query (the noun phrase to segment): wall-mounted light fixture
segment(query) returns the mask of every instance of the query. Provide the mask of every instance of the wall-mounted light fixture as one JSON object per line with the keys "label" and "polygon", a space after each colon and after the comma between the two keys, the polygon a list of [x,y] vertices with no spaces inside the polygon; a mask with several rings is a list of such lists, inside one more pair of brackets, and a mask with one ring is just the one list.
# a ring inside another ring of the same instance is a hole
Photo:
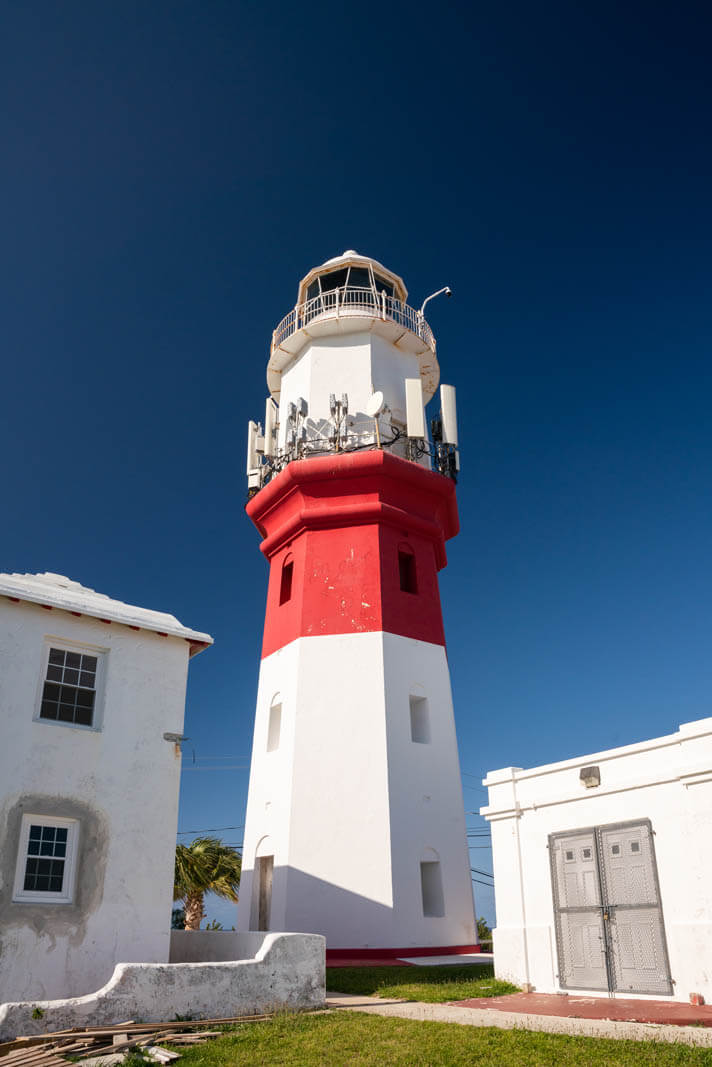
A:
{"label": "wall-mounted light fixture", "polygon": [[580,772],[580,779],[586,788],[591,788],[599,786],[601,781],[600,768],[595,765],[582,768]]}

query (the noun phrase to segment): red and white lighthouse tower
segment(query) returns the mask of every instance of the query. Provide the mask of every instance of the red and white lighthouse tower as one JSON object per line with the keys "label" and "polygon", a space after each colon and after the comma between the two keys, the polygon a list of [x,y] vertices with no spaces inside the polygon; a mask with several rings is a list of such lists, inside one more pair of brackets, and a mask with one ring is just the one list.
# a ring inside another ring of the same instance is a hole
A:
{"label": "red and white lighthouse tower", "polygon": [[420,949],[461,950],[477,943],[455,727],[437,576],[446,562],[445,541],[458,532],[454,477],[458,464],[453,388],[441,387],[441,423],[432,443],[425,427],[424,405],[435,393],[439,377],[435,340],[421,311],[409,307],[403,279],[373,260],[350,251],[309,272],[300,285],[297,305],[274,332],[267,375],[269,390],[264,427],[251,422],[248,447],[249,515],[259,530],[270,570],[248,801],[238,928],[317,932],[326,935],[328,949],[416,952]]}

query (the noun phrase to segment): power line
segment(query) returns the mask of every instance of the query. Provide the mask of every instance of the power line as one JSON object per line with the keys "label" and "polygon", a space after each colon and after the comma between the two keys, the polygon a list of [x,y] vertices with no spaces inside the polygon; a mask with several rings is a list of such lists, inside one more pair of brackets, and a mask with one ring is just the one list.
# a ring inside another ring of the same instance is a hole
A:
{"label": "power line", "polygon": [[471,871],[487,877],[493,879],[494,877],[492,873],[473,868],[471,866]]}
{"label": "power line", "polygon": [[239,770],[244,770],[249,769],[249,765],[214,766],[185,765],[187,766],[182,767],[182,771],[210,771],[215,772]]}
{"label": "power line", "polygon": [[199,760],[226,760],[235,759],[246,760],[250,758],[243,755],[226,755],[214,756],[198,755],[195,757]]}
{"label": "power line", "polygon": [[194,834],[207,833],[228,830],[240,829],[244,828],[244,824],[236,826],[224,826],[212,828],[207,828],[196,830],[190,830],[178,831],[178,836],[190,834]]}

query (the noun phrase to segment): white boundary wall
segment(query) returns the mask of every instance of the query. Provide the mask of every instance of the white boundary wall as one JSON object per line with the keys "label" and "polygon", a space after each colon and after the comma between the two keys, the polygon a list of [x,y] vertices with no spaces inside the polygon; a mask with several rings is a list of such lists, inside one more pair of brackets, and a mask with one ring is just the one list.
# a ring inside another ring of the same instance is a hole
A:
{"label": "white boundary wall", "polygon": [[[77,1026],[113,1024],[129,1019],[151,1022],[171,1021],[177,1014],[201,1018],[220,1018],[264,1013],[274,1010],[304,1010],[322,1008],[325,1001],[325,940],[318,935],[276,933],[263,935],[239,935],[243,940],[232,942],[234,949],[255,951],[254,958],[221,962],[165,964],[118,964],[110,980],[103,988],[86,996],[61,1000],[11,1003],[0,1006],[0,1042],[19,1035],[39,1034]],[[198,933],[195,948],[183,946],[183,954],[200,951],[206,943]],[[32,1017],[37,1008],[42,1013],[40,1018]]]}
{"label": "white boundary wall", "polygon": [[[548,834],[626,821],[650,819],[654,837],[663,913],[675,1000],[687,1001],[691,993],[700,993],[712,1003],[712,717],[681,725],[677,733],[648,741],[527,770],[512,768],[489,772],[483,783],[489,789],[489,805],[480,811],[491,823],[497,918],[494,940],[495,974],[518,984],[530,983],[538,992],[560,992],[548,843]],[[580,769],[591,764],[600,767],[600,786],[587,789],[580,779]]]}

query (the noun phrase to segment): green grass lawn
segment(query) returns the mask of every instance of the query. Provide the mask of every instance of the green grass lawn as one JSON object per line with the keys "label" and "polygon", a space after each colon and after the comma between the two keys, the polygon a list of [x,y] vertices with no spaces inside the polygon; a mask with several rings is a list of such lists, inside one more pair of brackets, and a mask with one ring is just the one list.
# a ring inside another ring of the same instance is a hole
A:
{"label": "green grass lawn", "polygon": [[433,1003],[501,995],[518,991],[517,986],[495,979],[492,965],[454,965],[450,966],[402,966],[339,968],[327,968],[326,986],[328,991],[395,998]]}
{"label": "green grass lawn", "polygon": [[235,1065],[293,1065],[297,1067],[345,1067],[405,1065],[409,1067],[434,1067],[457,1064],[493,1067],[663,1067],[679,1066],[712,1067],[712,1051],[679,1045],[569,1037],[531,1032],[476,1028],[454,1024],[392,1019],[348,1011],[316,1016],[283,1015],[267,1022],[238,1025],[222,1037],[199,1046],[180,1048],[179,1067],[231,1067]]}

